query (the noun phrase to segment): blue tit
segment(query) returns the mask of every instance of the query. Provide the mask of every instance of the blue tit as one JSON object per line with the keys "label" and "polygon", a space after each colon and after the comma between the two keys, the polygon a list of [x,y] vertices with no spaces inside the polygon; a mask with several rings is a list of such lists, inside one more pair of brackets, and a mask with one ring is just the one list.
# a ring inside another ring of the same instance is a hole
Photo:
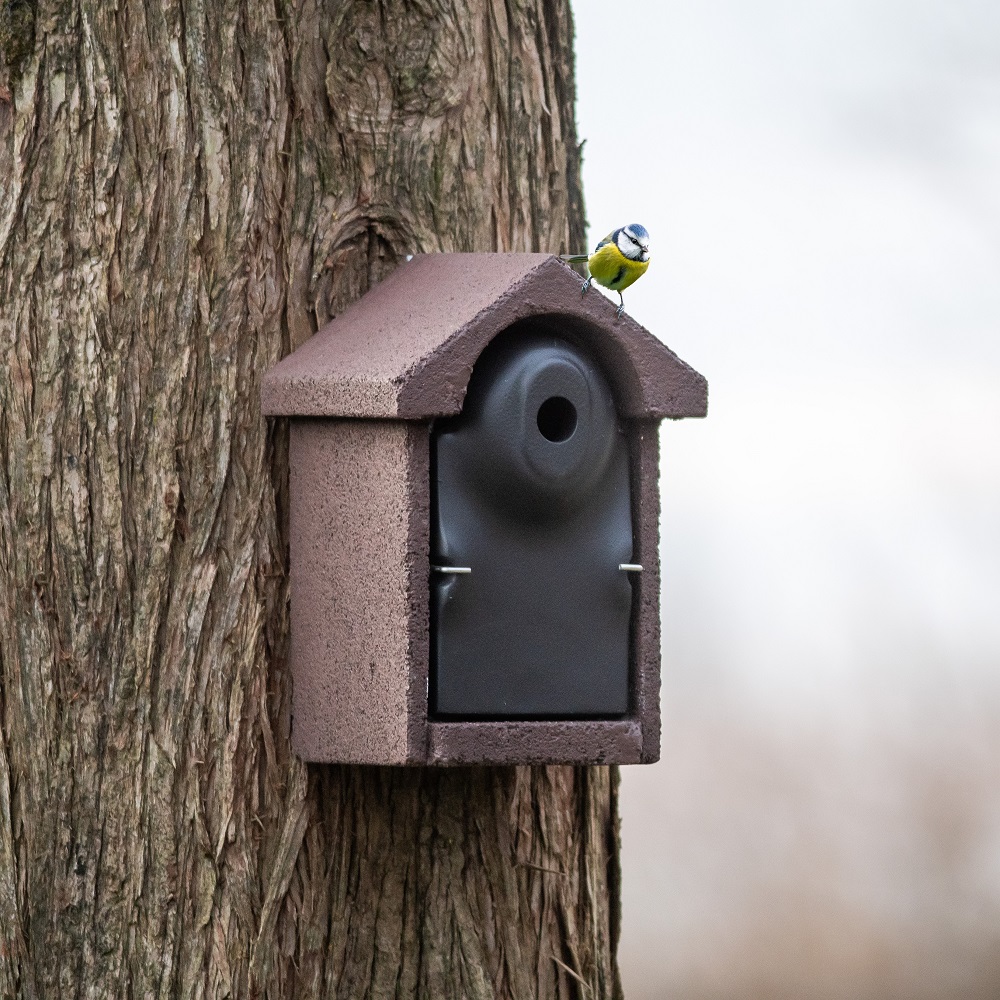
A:
{"label": "blue tit", "polygon": [[633,224],[614,230],[598,243],[593,253],[589,255],[565,255],[560,259],[572,263],[588,263],[589,276],[583,286],[583,293],[587,291],[592,281],[619,293],[620,305],[616,314],[619,319],[624,309],[622,291],[633,283],[647,270],[649,262],[649,234],[641,224]]}

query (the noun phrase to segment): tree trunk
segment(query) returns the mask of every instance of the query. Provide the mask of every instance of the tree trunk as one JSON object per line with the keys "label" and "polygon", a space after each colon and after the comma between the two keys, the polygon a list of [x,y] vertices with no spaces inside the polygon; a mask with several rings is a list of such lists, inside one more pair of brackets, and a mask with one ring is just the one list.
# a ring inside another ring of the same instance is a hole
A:
{"label": "tree trunk", "polygon": [[568,0],[0,0],[0,817],[0,997],[551,998],[620,996],[615,960],[618,920],[616,772],[610,768],[375,769],[303,765],[288,749],[287,427],[259,415],[261,373],[415,250],[578,250],[583,233]]}

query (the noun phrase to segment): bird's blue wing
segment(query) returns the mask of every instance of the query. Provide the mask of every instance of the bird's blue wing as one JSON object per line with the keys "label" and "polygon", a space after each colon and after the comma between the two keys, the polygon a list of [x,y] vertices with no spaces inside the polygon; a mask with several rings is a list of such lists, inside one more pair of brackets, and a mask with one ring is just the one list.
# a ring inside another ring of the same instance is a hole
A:
{"label": "bird's blue wing", "polygon": [[616,229],[603,238],[596,246],[594,252],[609,244],[615,243],[617,236],[621,229]]}

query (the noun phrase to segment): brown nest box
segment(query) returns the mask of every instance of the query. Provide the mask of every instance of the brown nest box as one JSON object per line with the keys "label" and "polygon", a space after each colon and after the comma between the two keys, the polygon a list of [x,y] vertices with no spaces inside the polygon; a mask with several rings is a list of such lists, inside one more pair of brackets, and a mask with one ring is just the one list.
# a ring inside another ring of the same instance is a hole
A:
{"label": "brown nest box", "polygon": [[384,764],[646,763],[659,757],[660,633],[658,539],[658,421],[706,415],[708,385],[699,374],[596,291],[581,295],[581,278],[555,256],[536,254],[434,254],[414,257],[266,374],[261,395],[265,414],[290,417],[292,747],[307,761]]}

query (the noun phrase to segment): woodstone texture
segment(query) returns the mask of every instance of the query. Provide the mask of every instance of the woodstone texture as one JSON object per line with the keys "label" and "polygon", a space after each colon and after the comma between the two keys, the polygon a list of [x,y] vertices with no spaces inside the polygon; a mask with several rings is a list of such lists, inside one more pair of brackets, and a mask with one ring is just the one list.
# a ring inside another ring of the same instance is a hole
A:
{"label": "woodstone texture", "polygon": [[0,719],[0,998],[617,998],[618,883],[615,770],[599,768],[375,769],[304,766],[288,749],[287,426],[260,416],[260,375],[411,252],[442,250],[579,251],[583,236],[568,0],[155,0],[0,0]]}

